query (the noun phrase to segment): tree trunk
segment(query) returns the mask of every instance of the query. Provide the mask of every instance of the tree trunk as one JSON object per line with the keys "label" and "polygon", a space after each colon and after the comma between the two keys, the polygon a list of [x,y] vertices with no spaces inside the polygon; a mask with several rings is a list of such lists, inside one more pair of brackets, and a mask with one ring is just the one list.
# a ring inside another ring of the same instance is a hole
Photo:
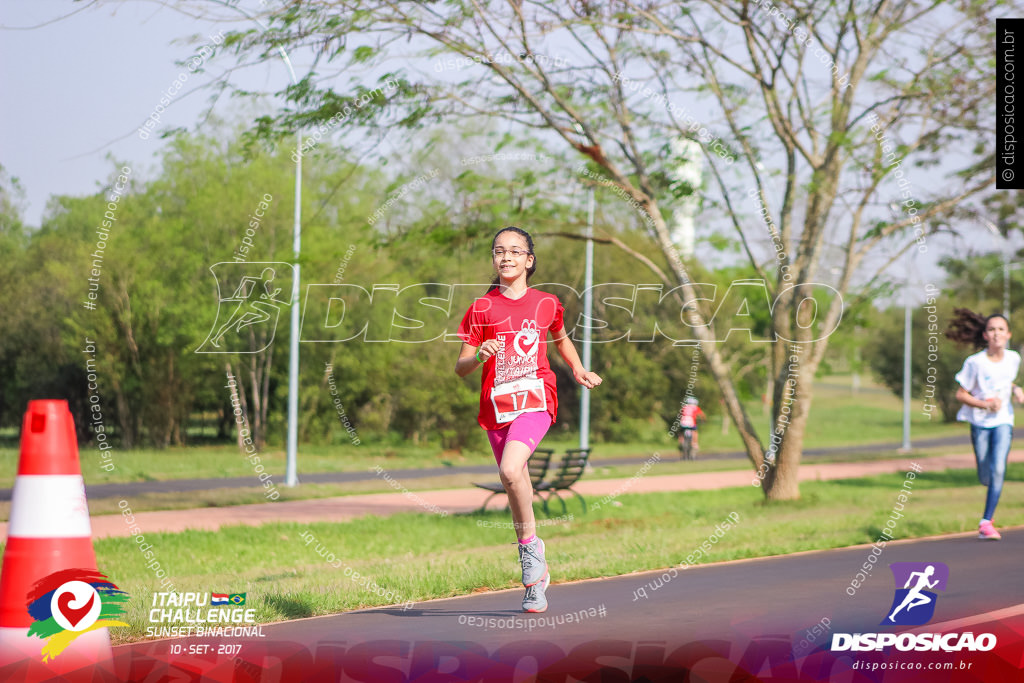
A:
{"label": "tree trunk", "polygon": [[[318,412],[320,407],[321,396],[328,390],[328,367],[332,375],[335,356],[335,351],[332,347],[327,365],[324,366],[324,371],[317,391],[307,392],[305,405],[300,409],[299,424],[299,442],[308,440],[311,422]],[[328,425],[327,436],[331,433],[330,421]]]}
{"label": "tree trunk", "polygon": [[237,425],[237,418],[231,420],[236,423],[236,440],[240,451],[245,452],[244,438],[242,431],[243,425],[249,432],[249,437],[252,437],[248,416],[248,408],[246,400],[244,384],[239,373],[234,371],[230,362],[225,362],[226,371],[235,379],[235,384],[231,386],[231,406],[230,410],[233,416],[234,404],[238,405],[241,413],[242,421],[241,425]]}
{"label": "tree trunk", "polygon": [[652,219],[654,235],[674,274],[682,286],[688,322],[693,328],[713,378],[720,388],[726,409],[738,431],[746,451],[756,470],[761,471],[764,461],[764,448],[740,400],[732,374],[730,366],[721,355],[713,319],[701,313],[693,302],[701,300],[679,257],[659,208],[649,195],[641,195],[634,198],[645,208]]}
{"label": "tree trunk", "polygon": [[249,358],[249,373],[252,409],[248,413],[250,420],[250,428],[252,440],[258,451],[263,449],[263,429],[262,414],[263,416],[261,389],[261,366],[254,353]]}
{"label": "tree trunk", "polygon": [[133,415],[125,396],[119,383],[115,381],[113,386],[118,424],[120,428],[121,446],[124,450],[134,448],[137,442],[135,429],[133,427]]}
{"label": "tree trunk", "polygon": [[[770,501],[799,499],[799,476],[806,425],[809,417],[810,392],[799,379],[794,387],[795,393],[790,413],[789,421],[782,433],[775,459],[775,466],[767,468],[767,473],[762,484],[766,500]],[[787,407],[785,403],[778,408]]]}
{"label": "tree trunk", "polygon": [[261,352],[262,360],[262,380],[261,389],[262,397],[260,413],[260,449],[262,450],[266,442],[266,429],[269,406],[269,387],[271,372],[273,351],[274,347],[272,343],[264,352]]}

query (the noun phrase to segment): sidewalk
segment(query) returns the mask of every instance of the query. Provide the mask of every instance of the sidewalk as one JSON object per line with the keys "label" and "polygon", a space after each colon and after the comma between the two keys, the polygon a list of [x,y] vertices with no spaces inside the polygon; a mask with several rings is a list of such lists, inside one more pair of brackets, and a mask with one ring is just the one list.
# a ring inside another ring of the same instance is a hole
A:
{"label": "sidewalk", "polygon": [[[147,493],[184,492],[205,491],[228,488],[251,488],[254,484],[254,475],[247,476],[173,479],[87,484],[87,496],[90,501],[105,498],[127,499]],[[480,464],[410,468],[404,468],[397,472],[403,481],[457,474],[494,475],[494,464]],[[803,449],[802,461],[809,464],[819,457],[869,453],[899,453],[900,443],[876,443]],[[369,470],[303,473],[299,474],[301,483],[349,483],[379,480],[379,474]],[[642,455],[607,457],[601,454],[591,458],[591,462],[595,467],[640,465],[651,456],[649,452]],[[914,441],[915,448],[927,448],[943,446],[964,446],[967,438],[962,434],[954,436],[921,438]],[[699,460],[728,460],[747,461],[747,456],[744,451],[701,452]],[[11,501],[12,488],[0,488],[0,502]],[[1015,430],[1014,437],[1017,441],[1024,440],[1024,427]]]}
{"label": "sidewalk", "polygon": [[[346,520],[366,515],[383,516],[403,512],[437,513],[438,508],[451,514],[471,512],[478,509],[490,493],[480,489],[465,487],[457,489],[344,496],[340,497],[211,508],[133,513],[134,523],[145,534],[160,532],[180,532],[188,529],[217,530],[223,526],[243,524],[257,526],[265,523],[286,521],[305,523]],[[592,503],[596,497],[629,493],[700,490],[750,486],[755,476],[751,469],[733,471],[667,475],[581,481],[573,488]],[[818,481],[851,478],[906,471],[914,458],[847,463],[801,464],[800,481]],[[91,516],[93,539],[130,536],[129,525],[122,514]],[[923,476],[934,470],[975,468],[973,454],[924,457],[919,462]],[[489,503],[491,508],[505,506],[504,495]],[[6,540],[7,526],[6,522],[0,526],[0,536]],[[1011,457],[1024,456],[1024,450],[1011,452]]]}

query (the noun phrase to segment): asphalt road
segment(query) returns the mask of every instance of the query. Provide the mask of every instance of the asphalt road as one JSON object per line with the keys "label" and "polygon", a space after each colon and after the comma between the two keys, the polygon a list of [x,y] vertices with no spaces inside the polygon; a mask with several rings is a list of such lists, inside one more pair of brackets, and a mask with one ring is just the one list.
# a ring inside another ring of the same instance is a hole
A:
{"label": "asphalt road", "polygon": [[[878,550],[871,564],[872,548],[867,546],[685,568],[673,574],[654,572],[550,586],[548,611],[540,616],[520,613],[521,590],[494,592],[416,604],[409,609],[381,608],[263,626],[264,638],[190,638],[149,642],[115,648],[116,660],[125,671],[173,676],[189,670],[203,671],[203,680],[272,681],[312,680],[396,682],[551,680],[626,681],[1020,681],[1024,646],[1024,582],[1020,578],[1020,562],[1024,554],[1024,527],[1005,531],[1001,542],[981,541],[970,535],[891,543]],[[882,626],[897,587],[888,565],[895,562],[944,563],[950,569],[945,591],[936,590],[935,613],[925,626]],[[828,649],[834,633],[993,633],[997,647],[983,652],[898,652],[891,646],[880,652],[832,652]],[[951,666],[952,670],[857,670],[852,667],[914,665]],[[236,655],[197,651],[204,647],[241,646]],[[871,568],[854,588],[851,582],[866,561]],[[559,557],[555,551],[548,559],[557,579]],[[341,579],[326,590],[344,590],[348,579]],[[517,566],[510,556],[510,573]]]}

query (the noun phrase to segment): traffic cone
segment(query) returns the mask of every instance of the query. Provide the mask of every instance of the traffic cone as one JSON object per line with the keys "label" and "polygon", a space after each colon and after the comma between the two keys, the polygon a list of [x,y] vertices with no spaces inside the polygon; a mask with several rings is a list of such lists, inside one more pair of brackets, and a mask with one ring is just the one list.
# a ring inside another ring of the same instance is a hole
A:
{"label": "traffic cone", "polygon": [[[43,659],[42,650],[47,641],[27,633],[34,620],[28,611],[28,595],[40,580],[62,570],[79,569],[98,571],[91,538],[91,528],[73,421],[66,400],[35,400],[30,402],[23,422],[18,472],[13,488],[6,545],[0,576],[0,667],[9,673],[13,662],[22,662],[37,672]],[[53,674],[65,674],[102,664],[105,669],[112,656],[108,629],[98,628],[83,632],[61,652],[43,664]]]}

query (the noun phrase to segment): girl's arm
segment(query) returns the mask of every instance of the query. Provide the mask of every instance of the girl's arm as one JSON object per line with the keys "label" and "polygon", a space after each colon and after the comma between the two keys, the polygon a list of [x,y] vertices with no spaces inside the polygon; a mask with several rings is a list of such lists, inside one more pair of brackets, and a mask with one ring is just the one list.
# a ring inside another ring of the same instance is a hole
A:
{"label": "girl's arm", "polygon": [[596,373],[588,371],[584,368],[580,359],[571,341],[563,328],[560,332],[561,336],[555,337],[553,341],[559,353],[572,370],[574,378],[579,385],[589,388],[593,388],[601,384],[602,380]]}
{"label": "girl's arm", "polygon": [[[460,377],[464,377],[470,373],[497,352],[499,343],[496,339],[490,339],[482,342],[479,347],[473,346],[464,342],[461,349],[459,357],[455,365],[455,373]],[[480,361],[477,360],[477,353],[479,352]]]}
{"label": "girl's arm", "polygon": [[956,395],[956,399],[960,402],[972,407],[985,409],[991,412],[997,412],[1001,406],[1001,402],[998,397],[994,397],[987,399],[980,399],[975,397],[962,386],[959,386]]}

